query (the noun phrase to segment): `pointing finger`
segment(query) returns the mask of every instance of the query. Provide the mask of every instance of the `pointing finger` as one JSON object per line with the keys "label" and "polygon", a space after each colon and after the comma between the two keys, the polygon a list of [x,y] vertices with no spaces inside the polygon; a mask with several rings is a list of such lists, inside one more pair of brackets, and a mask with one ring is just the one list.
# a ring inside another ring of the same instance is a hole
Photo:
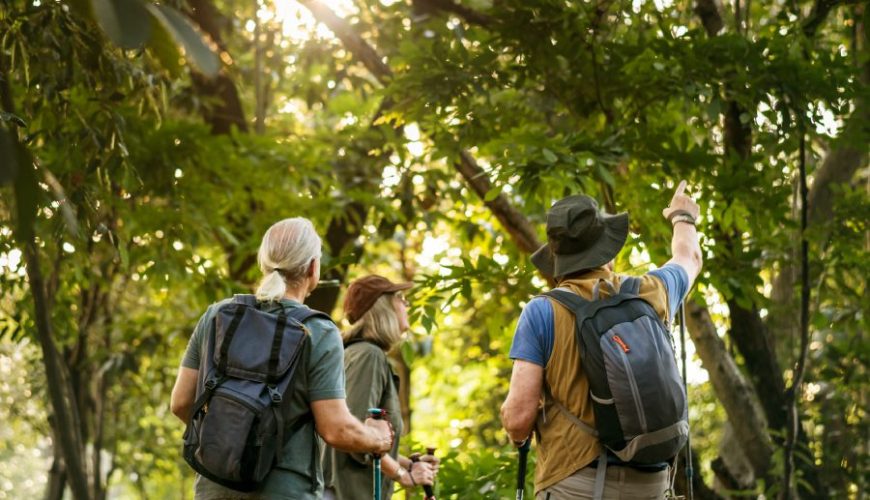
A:
{"label": "pointing finger", "polygon": [[672,196],[671,205],[679,196],[683,195],[684,192],[687,184],[685,180],[681,180],[681,181],[677,187],[673,197]]}

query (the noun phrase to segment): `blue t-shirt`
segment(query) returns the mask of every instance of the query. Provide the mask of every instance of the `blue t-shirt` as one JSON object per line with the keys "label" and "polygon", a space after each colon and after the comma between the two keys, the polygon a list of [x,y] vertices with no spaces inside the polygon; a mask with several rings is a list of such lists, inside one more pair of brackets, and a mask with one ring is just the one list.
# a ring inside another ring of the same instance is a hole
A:
{"label": "blue t-shirt", "polygon": [[[518,322],[510,351],[510,358],[524,360],[545,367],[552,352],[554,341],[554,314],[551,301],[544,297],[535,297],[524,307]],[[673,318],[679,305],[688,291],[689,281],[687,273],[680,265],[671,263],[647,273],[661,280],[668,294],[669,317]]]}

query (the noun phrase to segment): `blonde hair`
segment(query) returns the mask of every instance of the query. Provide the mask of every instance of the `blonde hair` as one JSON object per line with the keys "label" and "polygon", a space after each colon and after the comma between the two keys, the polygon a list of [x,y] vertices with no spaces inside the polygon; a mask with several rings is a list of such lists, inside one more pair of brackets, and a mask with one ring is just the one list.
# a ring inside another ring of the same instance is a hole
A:
{"label": "blonde hair", "polygon": [[257,300],[279,300],[285,296],[288,286],[297,286],[303,282],[313,261],[321,258],[321,241],[310,220],[300,217],[283,219],[272,225],[264,235],[258,253],[258,263],[263,276],[256,293]]}
{"label": "blonde hair", "polygon": [[380,296],[369,310],[347,330],[341,334],[344,342],[359,339],[369,341],[388,351],[401,340],[402,333],[400,329],[399,322],[393,303],[394,293],[385,293]]}

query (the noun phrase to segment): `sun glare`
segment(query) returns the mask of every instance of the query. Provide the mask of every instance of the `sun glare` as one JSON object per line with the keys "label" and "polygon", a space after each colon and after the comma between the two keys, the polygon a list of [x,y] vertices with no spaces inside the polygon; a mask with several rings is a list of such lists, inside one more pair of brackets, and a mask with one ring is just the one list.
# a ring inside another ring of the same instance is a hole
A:
{"label": "sun glare", "polygon": [[[263,3],[256,16],[263,21],[275,20],[282,24],[282,35],[293,42],[299,42],[313,38],[328,39],[335,38],[333,33],[323,24],[316,21],[310,11],[297,0],[276,0]],[[357,13],[358,9],[351,0],[313,0],[325,5],[337,15],[345,19]]]}

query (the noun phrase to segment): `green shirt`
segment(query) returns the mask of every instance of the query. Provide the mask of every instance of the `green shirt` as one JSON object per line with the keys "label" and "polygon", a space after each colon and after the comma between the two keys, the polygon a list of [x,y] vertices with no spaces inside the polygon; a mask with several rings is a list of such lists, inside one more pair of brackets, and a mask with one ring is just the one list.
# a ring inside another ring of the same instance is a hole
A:
{"label": "green shirt", "polygon": [[[229,494],[231,498],[314,499],[321,497],[323,488],[323,473],[320,461],[321,440],[316,433],[313,419],[310,415],[310,405],[313,401],[345,398],[343,365],[344,352],[340,335],[333,322],[319,318],[311,318],[305,325],[310,333],[310,342],[305,359],[306,363],[297,370],[289,389],[288,423],[294,422],[299,418],[307,418],[308,422],[297,431],[286,438],[283,457],[267,478],[261,491],[251,494],[241,494],[232,490],[228,490],[204,478],[198,478],[196,484],[196,496],[206,498]],[[201,357],[205,345],[204,340],[214,329],[214,319],[220,306],[229,303],[231,298],[210,306],[200,319],[190,340],[182,362],[182,366],[198,370]],[[280,302],[272,302],[261,306],[264,311],[276,312],[282,307],[288,310],[300,307],[301,303],[283,298]]]}
{"label": "green shirt", "polygon": [[[362,341],[350,344],[345,351],[345,367],[347,383],[347,404],[352,414],[362,421],[366,418],[368,409],[375,407],[387,410],[395,435],[394,444],[390,454],[394,459],[398,456],[399,437],[402,433],[403,426],[396,379],[385,353],[381,348],[369,342]],[[343,452],[327,447],[324,459],[324,472],[327,486],[334,488],[337,498],[344,500],[366,500],[372,498],[373,487],[372,466],[369,455]],[[382,498],[387,499],[391,498],[393,489],[393,481],[382,474]]]}

